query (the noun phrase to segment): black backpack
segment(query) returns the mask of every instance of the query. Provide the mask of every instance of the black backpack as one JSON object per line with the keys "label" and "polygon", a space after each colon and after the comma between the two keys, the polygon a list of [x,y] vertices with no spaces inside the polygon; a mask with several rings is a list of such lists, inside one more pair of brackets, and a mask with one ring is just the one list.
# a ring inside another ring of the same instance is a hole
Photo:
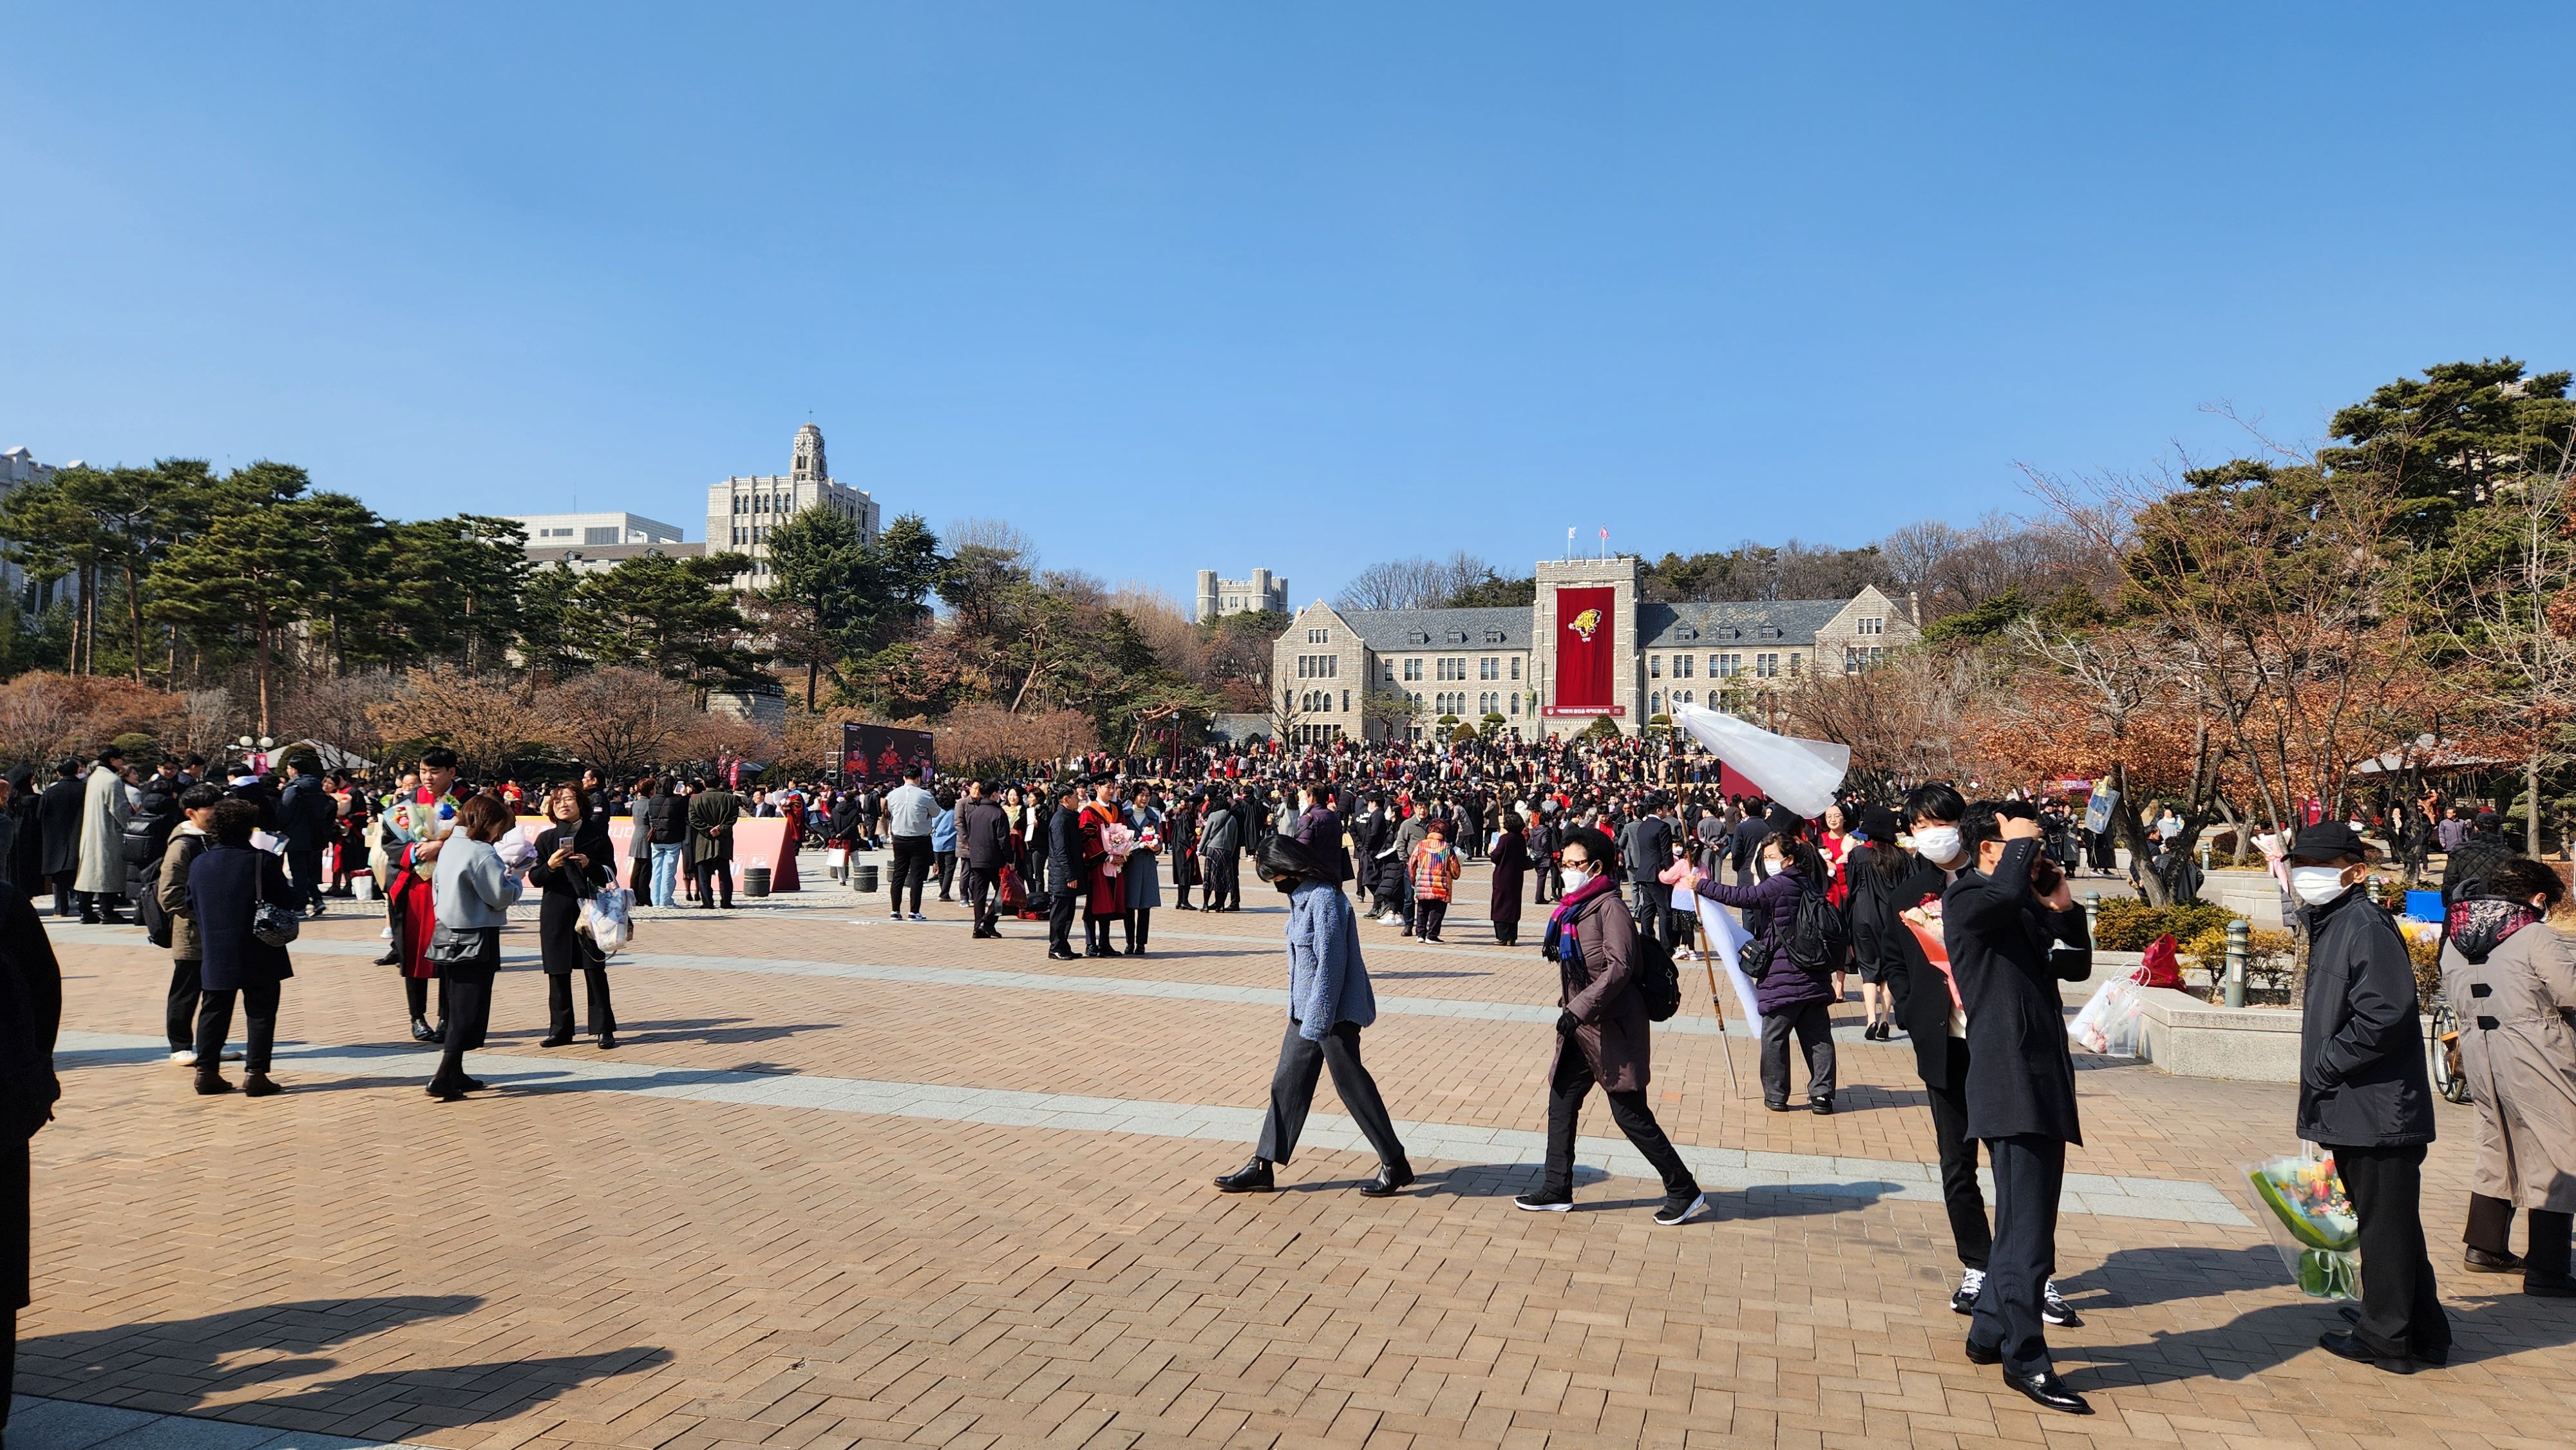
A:
{"label": "black backpack", "polygon": [[1634,927],[1631,950],[1633,978],[1642,997],[1649,1020],[1658,1022],[1671,1019],[1680,1007],[1681,995],[1677,967],[1670,953],[1659,939],[1642,926]]}
{"label": "black backpack", "polygon": [[1822,975],[1842,969],[1849,955],[1851,940],[1849,924],[1821,889],[1802,887],[1787,943],[1787,957],[1793,965],[1811,974]]}

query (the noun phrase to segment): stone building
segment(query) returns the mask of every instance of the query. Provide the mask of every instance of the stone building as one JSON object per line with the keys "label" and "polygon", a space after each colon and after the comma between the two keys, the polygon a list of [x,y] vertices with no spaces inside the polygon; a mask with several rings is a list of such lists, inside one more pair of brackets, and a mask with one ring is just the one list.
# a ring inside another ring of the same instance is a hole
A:
{"label": "stone building", "polygon": [[711,553],[737,552],[749,555],[754,562],[748,572],[735,576],[735,587],[748,589],[768,586],[767,539],[773,528],[808,508],[823,507],[836,510],[856,523],[862,542],[873,542],[879,533],[879,508],[868,492],[844,485],[829,477],[823,435],[811,421],[798,429],[794,440],[790,472],[782,476],[733,476],[708,489],[706,549]]}
{"label": "stone building", "polygon": [[1288,612],[1288,581],[1266,569],[1255,569],[1247,580],[1220,579],[1213,570],[1198,570],[1194,619],[1204,621],[1236,613],[1265,611],[1283,613]]}
{"label": "stone building", "polygon": [[1274,731],[1292,742],[1419,735],[1447,716],[1472,725],[1493,716],[1523,735],[1572,733],[1606,718],[1628,733],[1679,704],[1714,706],[1761,718],[1767,706],[1817,673],[1857,673],[1920,635],[1912,611],[1873,587],[1850,599],[1666,604],[1639,601],[1644,568],[1637,558],[1539,561],[1536,600],[1530,607],[1340,612],[1320,600],[1297,613],[1274,647]]}

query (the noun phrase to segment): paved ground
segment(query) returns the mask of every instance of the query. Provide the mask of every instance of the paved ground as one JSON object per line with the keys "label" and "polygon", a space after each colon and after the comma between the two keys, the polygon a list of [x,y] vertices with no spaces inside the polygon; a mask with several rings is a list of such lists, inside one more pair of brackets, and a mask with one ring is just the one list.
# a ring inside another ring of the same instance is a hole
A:
{"label": "paved ground", "polygon": [[1946,1228],[1928,1178],[1929,1126],[1905,1045],[1843,1044],[1842,1113],[1769,1115],[1753,1093],[1753,1044],[1712,1033],[1702,1005],[1658,1034],[1657,1109],[1724,1203],[1716,1221],[1660,1230],[1646,1216],[1657,1195],[1596,1102],[1587,1120],[1581,1212],[1529,1216],[1507,1203],[1534,1176],[1553,969],[1453,922],[1451,947],[1416,948],[1363,928],[1384,1009],[1367,1052],[1424,1172],[1411,1194],[1377,1203],[1350,1192],[1373,1166],[1329,1095],[1279,1195],[1223,1199],[1206,1182],[1244,1157],[1281,1027],[1277,910],[1161,914],[1146,958],[1050,964],[1032,924],[974,942],[951,906],[923,925],[870,920],[836,887],[752,907],[654,920],[615,974],[623,1047],[546,1049],[531,929],[513,930],[481,1099],[433,1103],[369,920],[339,914],[307,930],[285,1008],[284,1097],[198,1099],[156,1037],[167,962],[131,929],[64,927],[66,1104],[36,1145],[37,1303],[20,1318],[23,1394],[328,1435],[449,1447],[1104,1444],[1917,1445],[2566,1445],[2576,1408],[2576,1311],[2455,1270],[2469,1118],[2448,1106],[2430,1177],[2437,1259],[2461,1338],[2454,1367],[2401,1380],[2345,1364],[2312,1347],[2332,1312],[2293,1293],[2238,1184],[2237,1165],[2290,1146],[2287,1089],[2171,1080],[2140,1066],[2092,1066],[2080,1076],[2091,1145],[2074,1153],[2059,1277],[2088,1324],[2056,1335],[2061,1367],[2105,1412],[2086,1422],[2042,1415],[1961,1357]]}

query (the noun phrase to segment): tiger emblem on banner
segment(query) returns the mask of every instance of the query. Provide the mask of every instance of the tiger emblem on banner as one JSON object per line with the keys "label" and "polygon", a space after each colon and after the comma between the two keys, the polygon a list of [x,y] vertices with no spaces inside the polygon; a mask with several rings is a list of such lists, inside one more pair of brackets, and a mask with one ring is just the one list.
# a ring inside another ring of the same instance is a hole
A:
{"label": "tiger emblem on banner", "polygon": [[1569,626],[1585,644],[1591,642],[1602,621],[1602,612],[1597,608],[1586,608],[1569,622]]}

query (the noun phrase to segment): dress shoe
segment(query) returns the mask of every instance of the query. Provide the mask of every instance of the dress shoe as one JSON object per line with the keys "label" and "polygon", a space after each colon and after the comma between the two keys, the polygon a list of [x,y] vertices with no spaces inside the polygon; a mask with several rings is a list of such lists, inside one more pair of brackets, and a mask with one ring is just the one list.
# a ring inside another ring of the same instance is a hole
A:
{"label": "dress shoe", "polygon": [[2368,1364],[2387,1372],[2399,1374],[2411,1374],[2415,1368],[2414,1358],[2404,1355],[2386,1356],[2378,1353],[2360,1341],[2355,1333],[2330,1331],[2319,1337],[2319,1346],[2339,1357],[2359,1363]]}
{"label": "dress shoe", "polygon": [[429,1043],[444,1045],[447,1026],[443,1021],[430,1029],[430,1036],[426,1039]]}
{"label": "dress shoe", "polygon": [[1790,1112],[1795,1110],[1792,1105],[1784,1101],[1780,1102],[1765,1101],[1765,1107],[1769,1110],[1775,1112]]}
{"label": "dress shoe", "polygon": [[1104,944],[1100,949],[1100,955],[1104,957],[1120,957],[1124,955],[1119,949]]}
{"label": "dress shoe", "polygon": [[236,1091],[234,1084],[214,1072],[200,1071],[195,1076],[195,1091],[201,1095],[216,1095]]}
{"label": "dress shoe", "polygon": [[553,1048],[569,1045],[573,1039],[569,1032],[550,1033],[537,1044],[542,1048]]}
{"label": "dress shoe", "polygon": [[1236,1172],[1215,1178],[1215,1185],[1222,1191],[1228,1193],[1268,1192],[1274,1188],[1272,1166],[1268,1160],[1255,1156]]}
{"label": "dress shoe", "polygon": [[427,1043],[437,1041],[433,1031],[425,1018],[415,1017],[412,1022],[411,1033],[416,1041]]}
{"label": "dress shoe", "polygon": [[1965,1356],[1971,1364],[1986,1366],[1999,1365],[2002,1357],[2000,1348],[1982,1348],[1971,1338],[1964,1345]]}
{"label": "dress shoe", "polygon": [[2472,1273],[2501,1274],[2518,1273],[2524,1271],[2524,1262],[2522,1258],[2509,1252],[2499,1254],[2473,1247],[2464,1249],[2464,1267]]}
{"label": "dress shoe", "polygon": [[1817,1098],[1810,1101],[1811,1112],[1817,1115],[1831,1115],[1834,1111],[1832,1100],[1828,1098]]}
{"label": "dress shoe", "polygon": [[488,1089],[488,1084],[483,1080],[470,1076],[464,1076],[459,1080],[466,1091],[483,1091]]}
{"label": "dress shoe", "polygon": [[1374,1179],[1358,1190],[1363,1196],[1376,1197],[1390,1196],[1415,1182],[1415,1175],[1408,1162],[1391,1165],[1382,1165]]}
{"label": "dress shoe", "polygon": [[461,1087],[431,1083],[425,1090],[428,1096],[443,1102],[463,1101],[466,1097],[466,1091]]}
{"label": "dress shoe", "polygon": [[2044,1370],[2036,1374],[2025,1376],[2004,1372],[2003,1379],[2008,1385],[2043,1407],[2073,1415],[2089,1415],[2094,1412],[2088,1401],[2069,1387],[2052,1371]]}
{"label": "dress shoe", "polygon": [[598,1034],[597,1046],[601,1050],[613,1050],[618,1046],[616,1035],[612,1032]]}
{"label": "dress shoe", "polygon": [[1069,950],[1058,950],[1050,949],[1046,956],[1051,960],[1080,960],[1082,955]]}
{"label": "dress shoe", "polygon": [[242,1088],[246,1097],[256,1098],[277,1095],[285,1090],[264,1072],[248,1073]]}
{"label": "dress shoe", "polygon": [[373,965],[388,966],[399,965],[401,961],[399,954],[394,952],[389,952],[373,961]]}
{"label": "dress shoe", "polygon": [[2557,1298],[2576,1298],[2576,1276],[2562,1274],[2526,1271],[2522,1289],[2526,1295]]}

